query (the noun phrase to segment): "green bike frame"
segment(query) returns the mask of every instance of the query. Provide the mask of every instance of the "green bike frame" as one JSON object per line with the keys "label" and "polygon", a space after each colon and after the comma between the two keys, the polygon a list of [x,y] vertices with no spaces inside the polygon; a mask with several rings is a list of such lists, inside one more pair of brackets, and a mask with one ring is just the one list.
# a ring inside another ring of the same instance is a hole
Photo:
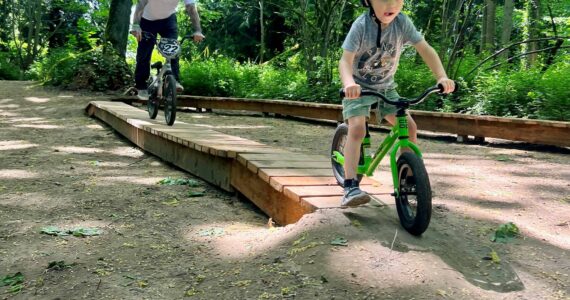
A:
{"label": "green bike frame", "polygon": [[[398,172],[397,167],[396,156],[400,148],[410,148],[417,155],[421,158],[422,154],[418,146],[409,140],[409,136],[407,115],[403,109],[397,113],[396,122],[393,126],[388,136],[382,142],[373,156],[368,155],[362,151],[364,155],[363,161],[359,162],[357,173],[368,176],[372,176],[375,170],[391,148],[390,157],[390,164],[394,187],[394,190],[397,196],[399,188]],[[344,165],[344,157],[340,152],[334,151],[335,159],[339,164]],[[370,144],[370,138],[367,127],[366,137],[363,140],[363,144]]]}

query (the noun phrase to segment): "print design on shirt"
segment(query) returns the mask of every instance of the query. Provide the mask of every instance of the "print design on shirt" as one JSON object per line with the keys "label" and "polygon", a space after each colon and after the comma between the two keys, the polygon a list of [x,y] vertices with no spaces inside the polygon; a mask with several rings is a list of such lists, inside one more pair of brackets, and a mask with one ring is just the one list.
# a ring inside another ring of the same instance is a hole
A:
{"label": "print design on shirt", "polygon": [[382,43],[380,48],[374,47],[365,52],[360,56],[358,64],[358,76],[367,84],[373,85],[383,81],[386,76],[392,69],[394,65],[394,60],[396,52],[393,44],[387,43]]}

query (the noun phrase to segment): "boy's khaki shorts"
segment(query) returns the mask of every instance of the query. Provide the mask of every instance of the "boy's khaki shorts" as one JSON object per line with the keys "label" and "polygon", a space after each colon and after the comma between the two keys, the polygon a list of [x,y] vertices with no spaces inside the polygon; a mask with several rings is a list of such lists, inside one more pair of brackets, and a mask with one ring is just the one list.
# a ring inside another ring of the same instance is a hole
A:
{"label": "boy's khaki shorts", "polygon": [[[378,122],[381,122],[385,116],[395,114],[398,109],[394,106],[386,103],[378,97],[372,96],[364,96],[354,99],[346,99],[346,98],[342,100],[343,110],[343,119],[347,120],[352,117],[361,116],[365,116],[370,119],[370,113],[371,105],[378,102],[377,114]],[[399,99],[399,95],[395,89],[393,89],[384,91],[382,94],[386,97],[391,100],[395,100]]]}

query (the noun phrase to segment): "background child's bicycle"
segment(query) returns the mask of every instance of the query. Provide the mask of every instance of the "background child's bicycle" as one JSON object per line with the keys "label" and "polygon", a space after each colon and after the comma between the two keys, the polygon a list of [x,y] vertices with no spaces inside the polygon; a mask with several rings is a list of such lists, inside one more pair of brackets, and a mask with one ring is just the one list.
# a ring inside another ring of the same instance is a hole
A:
{"label": "background child's bicycle", "polygon": [[[369,95],[379,97],[387,103],[397,107],[396,120],[389,134],[379,146],[376,152],[370,152],[370,137],[368,123],[366,123],[366,134],[362,142],[357,172],[358,180],[361,180],[364,175],[371,176],[386,154],[390,151],[390,161],[394,190],[393,196],[395,197],[398,216],[403,227],[413,235],[421,235],[428,227],[431,218],[432,200],[430,181],[422,159],[422,154],[417,145],[409,141],[408,131],[407,110],[409,106],[417,104],[426,99],[430,94],[443,91],[442,85],[428,88],[421,96],[411,100],[404,98],[393,101],[381,94],[373,91],[362,91],[361,96]],[[334,175],[339,185],[344,186],[344,147],[346,143],[348,132],[348,125],[344,123],[337,127],[333,138],[331,150],[331,160]],[[409,148],[412,152],[403,152],[396,161],[396,156],[400,148]],[[344,97],[344,91],[341,90],[341,97]]]}
{"label": "background child's bicycle", "polygon": [[[150,118],[155,119],[158,113],[159,106],[163,103],[166,123],[170,126],[174,124],[176,116],[176,99],[177,97],[176,82],[171,66],[171,61],[179,55],[181,51],[181,44],[187,39],[193,37],[188,35],[183,37],[180,42],[176,39],[161,37],[157,44],[158,51],[166,60],[165,65],[160,61],[151,65],[151,69],[157,69],[156,75],[150,77],[147,83],[149,95],[149,99],[147,102],[147,107]],[[142,34],[148,34],[153,35],[152,33],[146,32]]]}

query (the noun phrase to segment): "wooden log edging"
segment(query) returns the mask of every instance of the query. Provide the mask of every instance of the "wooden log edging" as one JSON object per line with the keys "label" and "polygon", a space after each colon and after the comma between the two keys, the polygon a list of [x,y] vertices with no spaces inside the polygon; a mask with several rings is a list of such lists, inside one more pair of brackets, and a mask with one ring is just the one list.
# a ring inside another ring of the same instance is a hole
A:
{"label": "wooden log edging", "polygon": [[[411,110],[410,112],[417,124],[420,130],[448,133],[463,137],[472,136],[481,141],[486,137],[539,144],[566,147],[570,147],[570,122],[549,121],[487,116],[481,116],[452,113],[431,112]],[[325,120],[342,121],[342,106],[340,105],[295,101],[259,99],[231,98],[196,96],[189,96],[181,95],[178,102],[178,107],[187,107],[230,110],[244,110]],[[125,101],[133,101],[133,97],[120,97],[112,100]],[[376,117],[373,113],[371,122],[376,122]]]}

